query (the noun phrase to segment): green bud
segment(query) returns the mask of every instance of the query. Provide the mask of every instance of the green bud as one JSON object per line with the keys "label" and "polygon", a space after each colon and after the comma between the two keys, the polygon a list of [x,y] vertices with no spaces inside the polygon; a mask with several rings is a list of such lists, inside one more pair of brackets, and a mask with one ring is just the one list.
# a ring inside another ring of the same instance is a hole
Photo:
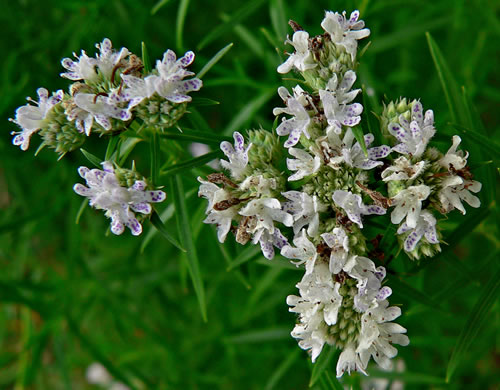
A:
{"label": "green bud", "polygon": [[386,105],[384,107],[382,114],[379,119],[380,119],[381,131],[383,136],[389,140],[394,144],[397,142],[396,138],[391,135],[388,130],[388,127],[391,122],[399,123],[399,118],[401,114],[409,121],[411,117],[411,112],[414,104],[415,104],[419,101],[415,100],[408,103],[406,98],[401,98],[394,102],[392,101]]}
{"label": "green bud", "polygon": [[252,130],[248,131],[248,140],[252,145],[248,153],[249,161],[249,165],[255,168],[266,169],[268,165],[276,166],[283,158],[283,150],[280,145],[278,136],[268,131],[261,129],[258,130]]}
{"label": "green bud", "polygon": [[137,117],[141,119],[147,127],[150,127],[159,130],[167,129],[174,126],[185,113],[187,108],[187,103],[172,103],[156,94],[149,98],[143,100],[135,109]]}
{"label": "green bud", "polygon": [[[146,178],[135,170],[135,166],[133,166],[132,169],[127,169],[119,167],[115,167],[115,174],[121,186],[125,187],[129,187],[133,186],[135,182],[141,180],[147,182]],[[149,183],[148,186],[149,188]]]}

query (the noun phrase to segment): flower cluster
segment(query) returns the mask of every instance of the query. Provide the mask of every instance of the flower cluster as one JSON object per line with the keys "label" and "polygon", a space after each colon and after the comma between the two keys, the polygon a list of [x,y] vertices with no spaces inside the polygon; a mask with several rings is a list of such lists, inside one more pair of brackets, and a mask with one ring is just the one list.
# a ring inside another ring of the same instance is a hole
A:
{"label": "flower cluster", "polygon": [[[281,145],[277,136],[264,130],[250,131],[247,141],[239,132],[234,134],[234,145],[223,141],[221,148],[228,160],[220,162],[229,175],[214,173],[201,181],[199,194],[208,200],[206,223],[215,224],[221,243],[231,231],[239,243],[260,243],[265,258],[272,259],[276,249],[297,266],[304,266],[304,277],[297,285],[299,295],[290,295],[287,300],[291,312],[298,313],[298,321],[291,334],[299,341],[299,346],[309,351],[314,362],[326,344],[342,349],[337,365],[337,376],[354,371],[365,373],[371,356],[383,369],[389,369],[397,350],[392,344],[407,345],[409,341],[405,328],[393,322],[401,313],[401,308],[389,305],[388,298],[393,291],[384,282],[386,271],[383,265],[375,264],[384,258],[384,248],[369,249],[368,242],[374,242],[363,227],[373,218],[384,218],[397,225],[398,242],[410,257],[429,256],[440,249],[436,213],[445,214],[455,208],[465,213],[461,199],[476,208],[480,201],[469,192],[479,192],[480,184],[474,181],[466,166],[467,154],[456,150],[461,139],[455,135],[451,149],[444,155],[428,145],[435,132],[432,110],[424,112],[421,103],[416,101],[407,104],[405,99],[386,106],[381,118],[382,134],[387,144],[376,144],[374,134],[362,134],[363,105],[356,101],[362,89],[355,89],[358,41],[371,33],[359,18],[359,11],[354,11],[348,19],[345,13],[326,12],[322,24],[323,34],[312,38],[295,22],[290,23],[296,32],[286,41],[296,49],[278,69],[278,73],[297,72],[304,78],[304,87],[296,86],[290,91],[281,86],[277,91],[285,106],[273,109],[274,114],[282,117],[276,129],[277,135],[285,138]],[[285,152],[289,154],[286,160],[281,157]]]}
{"label": "flower cluster", "polygon": [[178,60],[172,50],[165,52],[162,61],[158,60],[155,68],[150,72],[146,72],[142,61],[127,49],[114,50],[110,39],[105,39],[96,46],[99,52],[95,57],[89,57],[83,49],[79,56],[74,54],[75,59],[63,58],[62,65],[66,71],[61,73],[62,77],[73,81],[67,93],[60,89],[50,96],[45,88],[38,88],[38,102],[28,98],[31,103],[17,109],[15,119],[10,119],[22,129],[14,133],[13,144],[27,151],[32,135],[38,132],[43,139],[42,146],[48,146],[55,149],[61,156],[81,146],[92,132],[112,135],[127,129],[132,120],[139,118],[146,126],[161,129],[173,126],[186,111],[186,104],[192,99],[187,93],[200,90],[202,83],[198,78],[184,79],[195,74],[186,69],[194,61],[194,53],[190,51]]}

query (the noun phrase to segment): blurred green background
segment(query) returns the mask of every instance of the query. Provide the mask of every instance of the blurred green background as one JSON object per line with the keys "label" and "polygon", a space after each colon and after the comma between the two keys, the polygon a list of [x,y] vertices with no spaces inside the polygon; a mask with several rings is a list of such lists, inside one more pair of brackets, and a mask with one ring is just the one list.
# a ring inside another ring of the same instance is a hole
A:
{"label": "blurred green background", "polygon": [[[117,48],[124,46],[140,55],[142,41],[146,43],[151,59],[160,58],[167,48],[175,49],[178,55],[191,48],[197,54],[193,69],[198,72],[217,51],[233,41],[234,47],[204,76],[204,87],[197,96],[218,100],[220,105],[194,108],[182,121],[180,126],[228,135],[237,130],[273,126],[272,108],[283,105],[275,92],[280,85],[293,86],[293,81],[282,81],[275,68],[283,61],[288,19],[294,19],[313,35],[319,33],[324,10],[340,11],[358,9],[371,31],[371,45],[362,57],[358,81],[370,90],[364,118],[381,111],[382,103],[403,96],[421,99],[425,109],[434,109],[438,133],[435,143],[446,152],[453,134],[460,134],[463,148],[472,152],[468,162],[483,185],[481,209],[468,209],[465,217],[456,211],[444,222],[446,242],[442,256],[418,263],[400,254],[388,266],[393,294],[391,304],[402,304],[403,314],[399,322],[409,330],[410,346],[398,348],[407,372],[393,376],[372,369],[372,377],[400,378],[407,388],[498,389],[498,374],[500,370],[498,285],[489,280],[498,277],[498,206],[496,198],[498,155],[485,146],[485,141],[498,142],[500,90],[499,79],[500,2],[489,0],[400,0],[326,1],[292,0],[216,1],[52,0],[36,1],[0,0],[1,59],[0,64],[0,112],[2,131],[0,147],[0,389],[98,389],[85,381],[85,369],[95,360],[105,365],[115,378],[135,389],[307,389],[313,365],[289,334],[296,320],[284,301],[291,294],[303,274],[280,257],[268,262],[255,249],[238,246],[230,236],[223,248],[219,245],[213,227],[202,224],[206,202],[196,197],[196,176],[210,172],[206,166],[182,173],[187,208],[204,284],[208,321],[204,323],[186,266],[186,258],[147,223],[141,237],[107,235],[109,223],[100,212],[86,208],[78,225],[74,222],[82,201],[71,189],[79,179],[76,168],[89,162],[77,151],[57,162],[57,155],[46,148],[35,159],[36,137],[27,153],[12,145],[10,133],[16,126],[6,121],[41,85],[49,90],[66,89],[70,82],[59,77],[61,59],[83,49],[93,56],[95,43],[108,36]],[[459,97],[463,87],[477,113],[464,115],[464,108],[472,105],[455,99],[450,110],[425,35],[429,31],[450,69],[443,77],[456,79]],[[168,141],[160,158],[163,164],[189,160],[186,143]],[[140,143],[132,153],[139,171],[149,174],[149,146]],[[314,389],[334,389],[335,358],[326,365],[330,375],[322,375],[314,385]],[[84,148],[103,158],[107,142],[94,136]],[[483,138],[456,130],[463,116]],[[343,382],[358,388],[362,378],[355,374]],[[171,216],[171,193],[160,211]],[[175,216],[165,222],[175,235]],[[457,368],[446,383],[450,365]]]}

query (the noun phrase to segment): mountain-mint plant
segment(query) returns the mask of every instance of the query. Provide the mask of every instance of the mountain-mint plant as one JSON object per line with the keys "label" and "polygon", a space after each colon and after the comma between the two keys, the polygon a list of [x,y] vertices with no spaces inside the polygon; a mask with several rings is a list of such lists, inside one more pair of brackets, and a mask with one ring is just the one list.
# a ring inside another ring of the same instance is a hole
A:
{"label": "mountain-mint plant", "polygon": [[[306,271],[297,286],[298,294],[287,297],[290,312],[297,313],[297,322],[291,334],[303,349],[308,350],[314,363],[327,343],[341,350],[336,369],[338,377],[355,370],[364,373],[371,358],[384,369],[391,368],[391,360],[397,353],[396,345],[406,346],[409,342],[405,328],[394,322],[401,314],[401,308],[388,304],[392,289],[385,285],[386,270],[377,257],[371,258],[367,243],[374,238],[365,233],[365,225],[385,214],[389,214],[391,223],[397,225],[398,246],[413,260],[440,252],[439,219],[455,208],[465,213],[462,201],[479,208],[480,200],[472,194],[480,190],[481,184],[475,181],[466,165],[468,154],[457,150],[461,139],[454,135],[451,147],[445,155],[429,145],[435,132],[433,110],[425,110],[419,100],[402,99],[389,103],[379,115],[381,128],[379,135],[363,134],[363,106],[358,101],[361,89],[355,87],[358,62],[358,41],[369,36],[370,32],[355,10],[348,18],[345,13],[327,12],[321,24],[324,34],[312,37],[295,22],[289,22],[294,30],[293,38],[285,41],[296,49],[277,70],[283,74],[293,71],[304,80],[290,91],[281,86],[277,91],[285,106],[273,110],[274,115],[282,117],[275,134],[261,129],[249,131],[246,138],[239,132],[234,133],[234,146],[224,141],[221,148],[228,160],[221,160],[225,172],[211,174],[205,179],[200,177],[199,195],[208,200],[206,223],[216,224],[219,242],[224,242],[231,231],[237,242],[259,244],[265,257],[272,260],[276,250]],[[376,137],[386,139],[386,144],[377,144]]]}

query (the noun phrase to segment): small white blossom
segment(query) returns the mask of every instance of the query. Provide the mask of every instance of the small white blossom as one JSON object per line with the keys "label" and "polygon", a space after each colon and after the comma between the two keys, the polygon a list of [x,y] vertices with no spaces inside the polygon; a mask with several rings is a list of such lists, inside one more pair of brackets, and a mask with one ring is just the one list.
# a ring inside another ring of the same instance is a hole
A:
{"label": "small white blossom", "polygon": [[299,289],[300,296],[291,295],[287,297],[287,303],[290,307],[289,312],[299,313],[299,322],[295,327],[291,333],[294,338],[300,339],[299,345],[302,349],[311,350],[311,358],[313,363],[319,355],[322,349],[324,344],[329,338],[328,331],[328,327],[337,323],[338,311],[342,303],[342,297],[339,293],[340,284],[334,281],[332,275],[329,271],[327,265],[323,263],[317,263],[311,273],[306,273],[296,287]]}
{"label": "small white blossom", "polygon": [[94,362],[87,368],[86,373],[86,378],[88,383],[97,385],[101,385],[108,386],[112,381],[112,377],[104,366],[98,362]]}
{"label": "small white blossom", "polygon": [[338,274],[343,268],[345,264],[348,259],[349,247],[349,240],[347,235],[345,231],[342,227],[337,227],[333,229],[332,233],[324,233],[320,235],[331,250],[329,268],[330,272],[334,274]]}
{"label": "small white blossom", "polygon": [[86,167],[81,166],[78,170],[81,177],[85,179],[88,187],[78,183],[73,188],[76,193],[89,198],[89,203],[93,208],[105,210],[106,217],[111,218],[111,229],[112,233],[119,235],[123,233],[125,226],[129,228],[132,234],[138,236],[142,231],[142,226],[136,218],[134,212],[138,212],[147,215],[153,211],[150,203],[162,202],[166,198],[166,194],[162,191],[151,191],[146,189],[146,183],[141,180],[136,180],[132,187],[122,187],[119,182],[114,172],[112,164],[108,162],[103,162],[103,170],[95,169],[90,170]]}
{"label": "small white blossom", "polygon": [[364,375],[368,375],[365,370],[367,366],[363,364],[359,356],[356,352],[355,348],[353,344],[348,344],[344,349],[340,355],[337,363],[336,370],[336,374],[337,378],[342,377],[345,372],[349,374],[352,372],[358,371],[364,374]]}
{"label": "small white blossom", "polygon": [[317,235],[319,226],[319,213],[326,211],[327,207],[318,200],[317,196],[311,196],[304,192],[292,191],[281,193],[286,198],[290,200],[283,205],[284,209],[293,215],[295,221],[293,225],[294,234],[296,234],[306,225],[308,225],[307,234],[312,237]]}
{"label": "small white blossom", "polygon": [[462,139],[456,135],[452,137],[452,145],[447,152],[437,163],[449,171],[456,170],[460,170],[464,168],[467,164],[468,152],[461,151],[457,151],[457,147],[458,147]]}
{"label": "small white blossom", "polygon": [[419,185],[417,186],[411,186],[406,189],[400,191],[391,201],[391,205],[396,207],[391,214],[391,222],[394,224],[399,224],[402,220],[406,218],[406,223],[409,228],[415,228],[420,215],[422,203],[423,200],[427,199],[431,192],[430,187],[423,185]]}
{"label": "small white blossom", "polygon": [[353,61],[355,59],[357,51],[357,40],[370,36],[370,30],[363,27],[365,26],[364,21],[359,20],[359,11],[355,10],[351,14],[349,19],[346,18],[346,14],[345,10],[342,14],[327,11],[321,25],[324,30],[330,35],[333,42],[337,45],[343,46],[350,55]]}
{"label": "small white blossom", "polygon": [[479,182],[471,180],[465,180],[459,176],[452,176],[443,180],[441,184],[442,189],[438,192],[438,197],[446,213],[451,211],[455,208],[459,210],[463,214],[467,213],[462,204],[462,200],[469,204],[471,207],[478,208],[481,203],[478,197],[471,194],[471,193],[477,193],[482,189],[482,184]]}
{"label": "small white blossom", "polygon": [[227,208],[229,209],[219,211],[217,210],[211,210],[203,222],[207,224],[215,224],[217,228],[217,234],[219,242],[223,243],[225,240],[229,232],[231,227],[232,221],[237,215],[237,209],[234,207]]}
{"label": "small white blossom", "polygon": [[261,199],[253,199],[240,210],[239,214],[243,216],[252,216],[256,217],[256,225],[254,229],[256,231],[262,228],[264,228],[272,234],[274,231],[274,221],[280,222],[289,227],[293,226],[293,216],[282,210],[281,204],[279,200],[274,198],[263,198]]}
{"label": "small white blossom", "polygon": [[309,139],[310,137],[308,130],[311,120],[310,116],[305,107],[310,104],[312,107],[312,102],[305,92],[300,86],[296,86],[293,90],[295,96],[291,96],[287,89],[283,87],[278,88],[278,93],[287,106],[284,108],[274,108],[273,115],[277,115],[284,113],[292,116],[292,118],[288,119],[283,118],[281,123],[276,129],[277,134],[281,136],[289,135],[288,139],[284,144],[285,148],[289,148],[296,145],[299,141],[302,134]]}
{"label": "small white blossom", "polygon": [[288,37],[284,44],[290,44],[295,48],[295,53],[291,54],[288,58],[285,63],[281,64],[277,69],[278,73],[282,74],[287,73],[294,67],[300,71],[305,71],[313,68],[317,66],[313,59],[312,54],[309,49],[309,36],[308,32],[304,31],[296,31],[293,35],[292,41],[290,41]]}
{"label": "small white blossom", "polygon": [[395,180],[413,180],[417,178],[424,170],[426,164],[424,160],[412,164],[411,161],[404,156],[401,156],[395,160],[394,159],[393,165],[387,168],[383,171],[381,175],[384,182]]}
{"label": "small white blossom", "polygon": [[290,245],[284,246],[281,250],[281,255],[289,259],[295,259],[300,261],[291,262],[297,266],[305,263],[306,274],[310,274],[312,272],[318,255],[316,247],[307,237],[305,229],[302,229],[301,234],[294,237],[293,242],[295,248]]}
{"label": "small white blossom", "polygon": [[233,136],[234,140],[234,148],[229,142],[223,141],[220,146],[221,149],[229,160],[229,162],[221,159],[221,164],[223,167],[231,172],[231,176],[236,179],[241,179],[245,172],[248,162],[248,153],[252,144],[250,143],[245,149],[244,141],[244,137],[238,132],[234,132]]}
{"label": "small white blossom", "polygon": [[364,367],[366,367],[370,358],[373,357],[376,363],[381,367],[388,370],[391,366],[390,359],[397,355],[397,349],[391,344],[397,344],[403,346],[409,345],[409,338],[403,333],[406,333],[406,329],[398,324],[391,322],[401,315],[401,308],[393,306],[388,308],[388,300],[383,300],[363,314],[361,320],[361,329],[358,341],[358,346],[356,350]]}
{"label": "small white blossom", "polygon": [[239,189],[243,191],[248,191],[246,190],[255,191],[261,196],[269,197],[273,195],[278,186],[277,179],[275,178],[266,178],[262,175],[253,175],[248,177],[240,184]]}
{"label": "small white blossom", "polygon": [[119,52],[113,50],[111,41],[106,37],[101,43],[96,44],[96,48],[101,52],[96,56],[97,62],[97,66],[101,74],[107,79],[111,79],[113,71],[117,68],[124,59],[132,53],[125,47],[121,48]]}
{"label": "small white blossom", "polygon": [[290,154],[297,158],[293,159],[287,158],[287,165],[288,169],[292,171],[296,171],[295,173],[289,176],[288,181],[295,181],[300,180],[305,177],[313,174],[317,172],[321,165],[321,159],[317,156],[313,156],[308,152],[302,149],[294,148],[291,147],[288,149]]}
{"label": "small white blossom", "polygon": [[403,154],[409,154],[416,157],[420,156],[426,149],[428,143],[435,133],[434,122],[434,115],[432,110],[427,110],[424,117],[422,113],[423,111],[422,103],[418,102],[413,105],[411,116],[411,122],[407,121],[403,114],[399,116],[399,123],[391,122],[388,126],[389,131],[400,143],[392,148],[397,152]]}
{"label": "small white blossom", "polygon": [[97,59],[88,57],[85,51],[83,49],[79,58],[74,52],[73,54],[78,61],[74,61],[69,58],[64,58],[61,63],[64,68],[68,70],[68,72],[61,73],[60,76],[74,81],[83,80],[91,82],[95,82],[99,81],[99,76],[96,70],[97,63]]}
{"label": "small white blossom", "polygon": [[416,247],[421,238],[425,236],[428,242],[434,244],[438,244],[439,242],[437,235],[436,228],[436,220],[434,216],[428,210],[423,210],[420,214],[419,218],[415,227],[411,229],[405,221],[398,229],[396,233],[402,234],[411,230],[412,231],[405,240],[404,245],[405,251],[409,252],[413,251]]}
{"label": "small white blossom", "polygon": [[[355,139],[352,129],[348,128],[342,140],[340,138],[335,132],[328,132],[329,149],[334,156],[330,156],[329,165],[336,169],[343,162],[350,166],[365,170],[373,169],[377,166],[383,165],[383,161],[375,161],[378,159],[384,158],[390,153],[391,148],[385,145],[380,146],[367,149],[368,154],[366,157],[358,142],[353,143]],[[363,136],[367,147],[375,140],[371,132]]]}
{"label": "small white blossom", "polygon": [[16,115],[15,119],[8,119],[17,125],[22,129],[20,132],[13,132],[10,134],[14,136],[12,143],[20,148],[24,151],[28,149],[31,136],[39,130],[41,129],[48,114],[55,105],[62,101],[64,94],[63,90],[59,90],[49,97],[48,92],[45,88],[40,88],[36,91],[39,97],[38,103],[30,98],[26,99],[36,105],[27,104],[18,108],[16,111]]}
{"label": "small white blossom", "polygon": [[267,229],[262,227],[254,232],[253,235],[252,242],[255,244],[259,243],[261,247],[262,252],[266,258],[270,260],[274,257],[274,246],[281,250],[288,242],[279,229],[275,227],[272,233]]}
{"label": "small white blossom", "polygon": [[351,221],[355,223],[361,228],[363,227],[361,215],[369,215],[373,214],[382,215],[386,213],[385,209],[379,206],[375,205],[364,205],[360,196],[347,191],[341,190],[336,190],[333,195],[333,199],[336,205],[342,208],[346,213],[348,217]]}

